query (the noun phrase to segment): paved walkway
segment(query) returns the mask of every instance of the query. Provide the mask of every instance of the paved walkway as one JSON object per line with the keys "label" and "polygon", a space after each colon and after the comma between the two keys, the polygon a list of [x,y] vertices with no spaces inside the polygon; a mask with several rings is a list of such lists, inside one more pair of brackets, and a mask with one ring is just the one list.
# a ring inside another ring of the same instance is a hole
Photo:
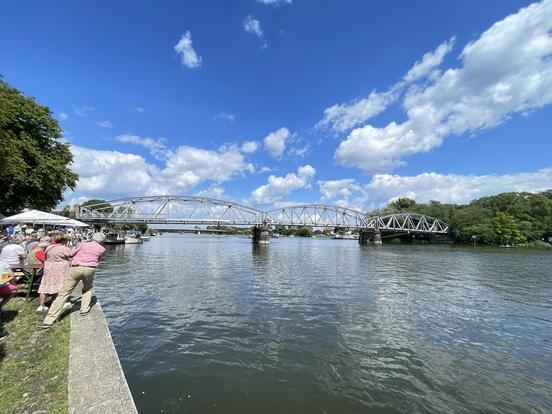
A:
{"label": "paved walkway", "polygon": [[[100,303],[96,301],[87,316],[80,316],[80,299],[74,306],[71,319],[70,355],[68,384],[69,398],[69,414],[135,414],[137,411],[113,343]],[[72,295],[80,298],[80,292],[78,287]]]}

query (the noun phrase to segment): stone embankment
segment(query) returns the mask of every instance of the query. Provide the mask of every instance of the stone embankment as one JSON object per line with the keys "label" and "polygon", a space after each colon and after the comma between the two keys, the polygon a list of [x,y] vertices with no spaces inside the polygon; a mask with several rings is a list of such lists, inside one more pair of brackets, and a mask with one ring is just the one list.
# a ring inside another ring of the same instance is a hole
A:
{"label": "stone embankment", "polygon": [[[94,303],[88,315],[82,317],[78,311],[72,311],[71,320],[70,355],[68,385],[70,414],[130,414],[137,413],[136,408],[108,328],[100,303],[94,298]],[[80,301],[76,302],[73,310],[80,308]],[[80,292],[75,291],[75,297],[80,297]]]}

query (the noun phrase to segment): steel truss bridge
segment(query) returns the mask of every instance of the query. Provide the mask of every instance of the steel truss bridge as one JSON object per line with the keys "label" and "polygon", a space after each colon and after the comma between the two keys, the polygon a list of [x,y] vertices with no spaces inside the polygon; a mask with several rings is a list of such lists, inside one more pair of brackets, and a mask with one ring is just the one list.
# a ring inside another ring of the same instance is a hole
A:
{"label": "steel truss bridge", "polygon": [[341,228],[361,230],[375,230],[400,233],[427,234],[431,235],[448,234],[449,226],[436,218],[414,213],[402,213],[368,217],[364,213],[351,209],[337,206],[317,204],[289,206],[266,212],[238,203],[210,198],[190,196],[167,196],[132,197],[114,200],[99,204],[84,206],[77,211],[77,219],[92,224],[152,224],[177,225],[257,226],[272,225],[279,226],[304,226],[324,228]]}

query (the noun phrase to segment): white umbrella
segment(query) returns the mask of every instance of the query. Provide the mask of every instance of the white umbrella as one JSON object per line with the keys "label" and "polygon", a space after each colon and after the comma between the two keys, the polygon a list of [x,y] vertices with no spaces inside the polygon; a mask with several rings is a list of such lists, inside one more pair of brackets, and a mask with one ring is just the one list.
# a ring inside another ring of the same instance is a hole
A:
{"label": "white umbrella", "polygon": [[42,224],[54,225],[69,226],[81,226],[85,225],[84,223],[65,217],[41,211],[37,210],[29,210],[18,214],[1,219],[0,223],[5,224],[23,223]]}

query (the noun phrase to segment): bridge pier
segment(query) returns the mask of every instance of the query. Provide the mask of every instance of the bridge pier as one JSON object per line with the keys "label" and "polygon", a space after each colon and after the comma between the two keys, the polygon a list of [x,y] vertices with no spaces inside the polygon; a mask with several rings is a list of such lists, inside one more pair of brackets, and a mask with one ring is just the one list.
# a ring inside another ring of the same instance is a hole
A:
{"label": "bridge pier", "polygon": [[267,226],[263,225],[257,225],[253,227],[253,233],[252,242],[256,244],[269,244],[270,242],[269,229]]}
{"label": "bridge pier", "polygon": [[382,244],[382,240],[380,231],[376,228],[377,229],[365,229],[360,231],[359,236],[359,244]]}

